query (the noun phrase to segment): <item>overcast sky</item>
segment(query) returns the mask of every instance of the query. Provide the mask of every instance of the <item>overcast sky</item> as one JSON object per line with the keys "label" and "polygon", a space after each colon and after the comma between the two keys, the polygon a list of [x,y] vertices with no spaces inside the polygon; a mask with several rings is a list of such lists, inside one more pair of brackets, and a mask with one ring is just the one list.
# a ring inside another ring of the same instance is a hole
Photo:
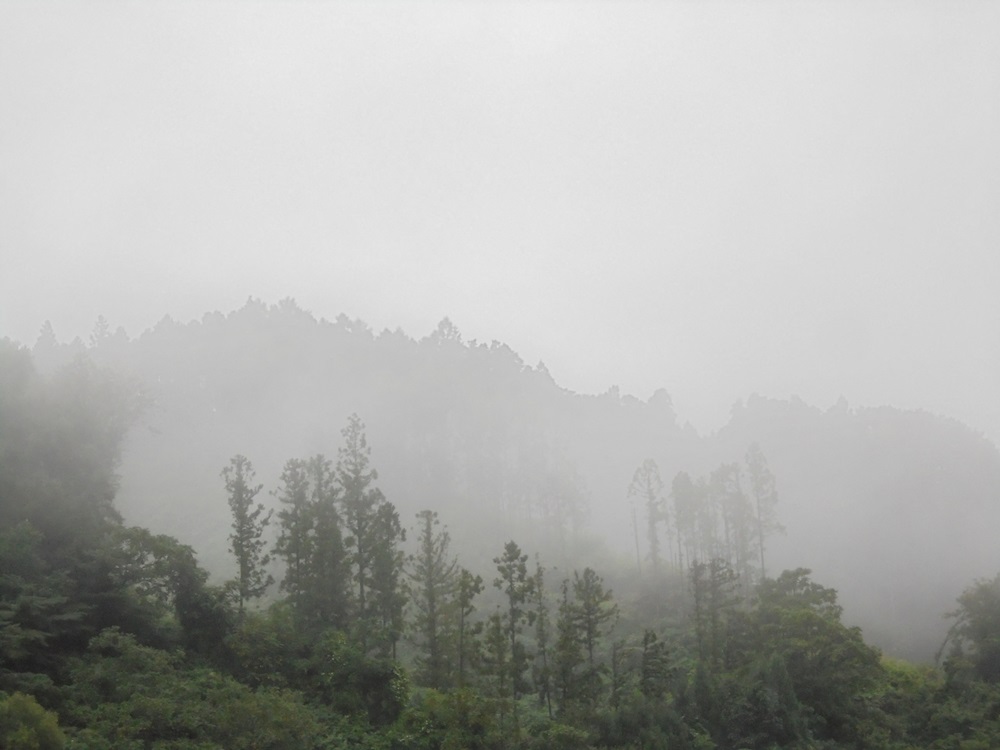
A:
{"label": "overcast sky", "polygon": [[347,316],[421,337],[448,315],[468,339],[503,340],[531,364],[543,359],[559,383],[578,392],[603,392],[613,384],[643,399],[666,386],[682,419],[705,431],[722,425],[733,402],[754,392],[784,398],[794,394],[825,409],[843,394],[852,405],[890,404],[948,414],[1000,439],[1000,2],[865,2],[350,3],[291,2],[81,3],[3,2],[0,8],[0,333],[30,345],[47,318],[60,338],[86,337],[100,313],[135,337],[166,314],[183,321],[240,307],[249,295],[271,303],[290,296],[319,317]]}

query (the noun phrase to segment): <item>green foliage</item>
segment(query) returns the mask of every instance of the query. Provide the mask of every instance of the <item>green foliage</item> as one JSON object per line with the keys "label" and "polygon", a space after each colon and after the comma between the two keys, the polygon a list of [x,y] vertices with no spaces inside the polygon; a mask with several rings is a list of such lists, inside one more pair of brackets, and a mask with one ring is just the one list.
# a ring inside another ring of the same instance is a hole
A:
{"label": "green foliage", "polygon": [[65,737],[58,723],[58,718],[53,712],[47,711],[39,705],[33,696],[16,693],[9,696],[0,693],[0,748],[7,750],[61,750],[65,745]]}
{"label": "green foliage", "polygon": [[138,384],[79,357],[47,380],[36,373],[28,353],[0,340],[0,528],[8,528],[27,520],[46,540],[44,555],[49,562],[68,561],[98,543],[104,530],[120,518],[112,503],[118,482],[115,472],[119,461],[121,440],[148,403]]}
{"label": "green foliage", "polygon": [[355,633],[365,648],[376,647],[382,655],[393,655],[402,629],[402,614],[405,598],[401,584],[402,568],[404,557],[398,546],[405,536],[395,508],[374,484],[378,477],[377,471],[370,467],[370,452],[363,422],[353,413],[342,432],[344,444],[338,451],[338,460],[335,471],[342,492],[341,497],[344,524],[347,535],[344,540],[356,587],[357,612],[354,621]]}
{"label": "green foliage", "polygon": [[484,628],[482,622],[473,622],[471,618],[475,611],[474,599],[483,592],[484,584],[482,577],[471,573],[466,568],[461,568],[458,574],[457,589],[455,603],[457,663],[457,679],[459,687],[466,687],[467,673],[480,663],[480,644],[478,638]]}
{"label": "green foliage", "polygon": [[690,569],[690,584],[692,593],[694,626],[700,660],[715,669],[720,668],[726,644],[725,637],[726,627],[740,601],[736,589],[738,579],[736,574],[725,560],[713,557],[708,563],[694,562]]}
{"label": "green foliage", "polygon": [[[684,588],[666,575],[642,594],[657,597],[656,622],[636,615],[610,650],[611,685],[605,639],[618,617],[618,603],[590,567],[566,581],[552,634],[540,561],[529,577],[525,556],[513,541],[495,561],[502,604],[485,623],[473,606],[484,582],[449,557],[447,533],[435,533],[436,514],[424,512],[419,552],[411,561],[419,649],[418,681],[454,691],[411,690],[393,647],[403,629],[402,532],[395,507],[375,488],[363,423],[350,418],[336,470],[322,456],[287,463],[280,496],[286,600],[238,618],[221,590],[210,586],[190,547],[145,529],[122,527],[113,505],[118,444],[142,397],[126,382],[81,361],[49,381],[37,376],[23,352],[0,344],[0,691],[0,747],[187,750],[217,748],[356,748],[362,750],[609,748],[863,748],[954,750],[1000,747],[1000,578],[977,582],[960,596],[944,673],[881,660],[854,629],[843,626],[836,592],[813,582],[804,568],[757,582],[767,535],[776,531],[774,478],[758,450],[748,451],[749,495],[743,491],[740,466],[723,465],[705,482],[678,475],[673,484],[675,549],[661,556],[658,530],[669,517],[650,466],[644,477],[650,562],[669,561],[690,569],[690,606],[680,606]],[[223,472],[233,514],[232,546],[242,569],[237,583],[241,608],[266,586],[265,515],[249,461],[238,455]],[[524,676],[533,651],[535,699]],[[95,348],[107,346],[107,330],[97,329]],[[462,347],[449,336],[440,345]]]}
{"label": "green foliage", "polygon": [[224,480],[232,516],[232,530],[229,538],[230,550],[236,559],[238,570],[235,584],[240,614],[244,613],[247,602],[260,597],[273,582],[273,578],[265,569],[271,559],[266,552],[266,542],[262,534],[268,525],[273,511],[264,512],[264,505],[253,503],[263,486],[253,484],[255,473],[251,463],[244,455],[235,455],[228,466],[223,468],[221,474]]}
{"label": "green foliage", "polygon": [[310,509],[313,519],[313,535],[310,547],[311,556],[306,578],[307,590],[306,605],[311,616],[310,626],[315,630],[326,628],[342,629],[348,626],[350,611],[349,568],[341,527],[341,519],[337,510],[340,494],[330,462],[321,455],[316,455],[307,461],[307,469],[311,483],[311,504]]}
{"label": "green foliage", "polygon": [[446,530],[436,531],[435,527],[439,524],[436,512],[426,510],[416,515],[420,522],[418,554],[410,556],[410,598],[414,612],[413,624],[421,653],[417,660],[416,679],[420,684],[439,689],[447,686],[453,681],[452,672],[458,655],[449,646],[449,641],[454,641],[456,627],[456,580],[459,573],[456,560],[449,558],[450,536]]}
{"label": "green foliage", "polygon": [[782,657],[777,654],[764,659],[753,665],[744,678],[732,685],[725,700],[723,720],[727,728],[728,744],[736,747],[765,750],[774,747],[795,747],[809,739],[809,732],[806,719],[807,712],[797,699],[793,685]]}
{"label": "green foliage", "polygon": [[179,656],[140,645],[131,636],[112,629],[94,638],[88,655],[75,662],[70,697],[69,721],[87,729],[77,734],[70,747],[101,747],[100,740],[115,748],[147,747],[168,748],[218,747],[233,748],[320,748],[325,731],[319,717],[295,692],[270,688],[254,690],[212,670],[185,668]]}
{"label": "green foliage", "polygon": [[494,747],[495,729],[493,706],[476,692],[465,688],[445,693],[430,689],[417,692],[412,703],[400,717],[396,731],[395,741],[407,750],[484,750]]}
{"label": "green foliage", "polygon": [[328,627],[343,628],[349,624],[349,597],[347,587],[348,570],[339,514],[336,507],[339,495],[331,463],[320,454],[305,461],[292,459],[285,464],[277,497],[284,506],[279,512],[280,532],[274,551],[285,561],[285,574],[280,587],[288,595],[298,626],[315,635]]}
{"label": "green foliage", "polygon": [[277,604],[260,613],[248,612],[226,639],[226,646],[232,657],[232,671],[237,678],[254,688],[262,686],[285,687],[301,684],[304,660],[308,657],[308,649],[293,621],[293,615],[289,607]]}
{"label": "green foliage", "polygon": [[948,635],[954,650],[949,656],[946,668],[953,678],[961,679],[963,672],[971,672],[976,679],[992,683],[1000,683],[1000,573],[991,580],[980,580],[964,591],[958,598],[959,608],[949,614],[955,621]]}
{"label": "green foliage", "polygon": [[783,572],[775,581],[763,582],[759,594],[760,600],[755,616],[759,637],[758,653],[781,656],[798,701],[808,707],[810,728],[815,736],[842,742],[855,741],[861,734],[871,708],[864,697],[877,686],[882,676],[879,653],[864,643],[859,629],[846,627],[840,621],[840,610],[834,590],[822,587],[809,580],[806,568]]}
{"label": "green foliage", "polygon": [[275,547],[275,553],[286,562],[285,574],[280,586],[281,590],[288,593],[297,612],[304,610],[303,600],[306,594],[309,562],[311,549],[314,515],[310,512],[309,483],[305,461],[291,458],[285,465],[281,475],[281,486],[276,495],[283,507],[278,512],[280,531]]}
{"label": "green foliage", "polygon": [[365,717],[374,726],[387,726],[396,720],[406,703],[409,689],[408,679],[400,666],[391,659],[371,657],[357,644],[351,642],[343,632],[329,630],[315,646],[308,667],[309,674],[313,676],[309,692],[323,703],[338,713]]}
{"label": "green foliage", "polygon": [[138,607],[146,612],[148,617],[163,623],[167,618],[180,632],[169,639],[192,651],[217,660],[226,658],[221,646],[232,625],[232,613],[226,599],[225,590],[207,586],[207,573],[198,566],[193,549],[168,536],[154,535],[146,529],[135,527],[115,527],[108,536],[106,547],[111,568],[110,577],[115,588],[130,593]]}
{"label": "green foliage", "polygon": [[78,630],[87,610],[68,596],[70,585],[65,574],[51,571],[40,555],[41,534],[26,521],[0,532],[0,689],[26,689],[32,684],[44,679],[41,673],[50,671],[56,666],[52,650],[63,639],[71,636]]}
{"label": "green foliage", "polygon": [[577,626],[578,622],[575,606],[570,596],[570,584],[567,578],[561,585],[561,598],[556,625],[556,638],[554,654],[554,681],[558,694],[561,712],[571,710],[584,699],[584,694],[580,680],[580,673],[585,663],[583,640]]}

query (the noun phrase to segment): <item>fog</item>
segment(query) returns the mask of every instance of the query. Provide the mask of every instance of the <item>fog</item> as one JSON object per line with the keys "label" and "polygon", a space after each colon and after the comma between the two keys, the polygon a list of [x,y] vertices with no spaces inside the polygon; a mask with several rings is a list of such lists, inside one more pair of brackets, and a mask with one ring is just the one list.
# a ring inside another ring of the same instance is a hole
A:
{"label": "fog", "polygon": [[[986,3],[300,3],[7,3],[0,10],[0,335],[32,347],[43,368],[75,350],[34,345],[48,320],[58,342],[89,341],[99,316],[125,336],[97,344],[95,357],[148,378],[159,407],[127,444],[119,502],[127,518],[176,535],[209,559],[222,557],[226,507],[199,512],[230,455],[251,454],[271,490],[287,457],[321,451],[333,456],[348,413],[366,419],[388,496],[410,517],[445,487],[441,503],[460,512],[473,458],[489,454],[489,444],[450,455],[434,438],[493,438],[511,454],[539,449],[541,468],[513,461],[497,469],[525,477],[527,497],[554,477],[588,509],[580,545],[611,560],[628,553],[630,529],[622,505],[633,469],[654,455],[668,484],[679,470],[701,477],[760,443],[777,476],[787,537],[775,543],[776,560],[815,568],[822,581],[841,587],[851,615],[898,652],[925,658],[942,624],[930,624],[967,582],[1000,566],[982,531],[996,515],[1000,363],[1000,6]],[[907,589],[878,622],[861,615],[922,561],[932,566],[927,601]],[[454,350],[434,354],[432,333],[446,316],[461,334]],[[888,572],[850,589],[872,560]],[[928,561],[918,553],[932,543],[959,550]],[[251,374],[223,362],[225,353],[250,357]],[[502,528],[524,532],[533,510]],[[180,509],[212,519],[196,530]],[[337,361],[322,359],[302,343],[311,341]],[[910,634],[889,631],[923,617]]]}
{"label": "fog", "polygon": [[505,341],[530,364],[542,359],[559,383],[581,393],[601,393],[613,384],[641,398],[667,387],[681,418],[705,432],[722,426],[734,402],[753,393],[829,406],[842,395],[852,404],[891,404],[954,416],[996,439],[1000,434],[1000,407],[992,396],[1000,371],[999,320],[1000,158],[1000,10],[988,3],[775,3],[391,4],[68,3],[52,6],[13,2],[0,7],[0,238],[6,273],[0,274],[0,332],[30,345],[48,318],[60,339],[86,338],[99,314],[136,337],[166,314],[183,321],[238,308],[251,295],[272,303],[289,296],[320,317],[357,316],[372,326],[424,336],[447,314],[469,339]]}

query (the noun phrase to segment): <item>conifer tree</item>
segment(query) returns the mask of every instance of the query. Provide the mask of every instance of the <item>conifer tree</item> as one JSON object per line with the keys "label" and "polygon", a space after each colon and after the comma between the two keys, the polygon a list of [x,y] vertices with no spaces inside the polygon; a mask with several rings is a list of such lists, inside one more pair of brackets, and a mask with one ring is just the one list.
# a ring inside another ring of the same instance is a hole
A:
{"label": "conifer tree", "polygon": [[589,666],[592,670],[595,665],[594,654],[598,639],[605,634],[606,625],[616,620],[618,615],[618,605],[614,603],[612,591],[604,588],[602,578],[592,569],[588,567],[584,571],[582,576],[574,572],[574,593],[576,601],[576,616],[583,645],[587,653]]}
{"label": "conifer tree", "polygon": [[570,583],[568,579],[564,579],[561,586],[561,596],[556,625],[556,636],[554,656],[554,682],[559,696],[560,712],[565,713],[580,697],[580,692],[578,679],[580,670],[585,662],[582,641],[577,625],[576,611],[570,596]]}
{"label": "conifer tree", "polygon": [[534,576],[533,597],[535,624],[536,661],[533,677],[538,693],[540,704],[546,708],[550,719],[553,715],[551,696],[552,687],[551,670],[549,662],[549,648],[550,632],[548,606],[545,599],[544,570],[536,556],[536,570]]}
{"label": "conifer tree", "polygon": [[342,433],[345,443],[338,451],[336,474],[341,491],[341,502],[345,530],[347,535],[344,541],[347,548],[355,586],[357,606],[357,619],[363,635],[369,616],[368,592],[376,546],[376,513],[378,506],[384,502],[384,496],[373,484],[378,474],[370,465],[370,452],[362,421],[353,413]]}
{"label": "conifer tree", "polygon": [[494,559],[499,575],[494,581],[494,586],[502,592],[506,599],[506,610],[504,614],[504,628],[509,644],[511,680],[510,684],[513,700],[517,699],[526,687],[523,676],[528,660],[525,645],[521,636],[525,624],[533,624],[534,613],[526,609],[534,588],[534,579],[527,574],[527,555],[522,555],[519,546],[511,540],[505,546],[503,555]]}
{"label": "conifer tree", "polygon": [[646,629],[643,636],[640,683],[640,691],[649,699],[661,699],[667,691],[671,672],[669,664],[669,651],[666,643],[659,640],[654,631]]}
{"label": "conifer tree", "polygon": [[498,611],[490,616],[486,624],[484,640],[483,670],[488,679],[489,693],[496,702],[501,730],[506,731],[507,708],[510,704],[512,691],[509,685],[512,673],[510,646],[503,615]]}
{"label": "conifer tree", "polygon": [[485,589],[482,576],[474,575],[465,568],[461,568],[458,573],[457,593],[454,606],[457,619],[458,683],[459,687],[465,687],[467,670],[474,666],[479,653],[477,637],[482,632],[482,623],[472,623],[470,618],[475,610],[473,600]]}
{"label": "conifer tree", "polygon": [[310,511],[312,530],[307,582],[309,594],[309,603],[314,623],[318,628],[332,627],[339,629],[346,627],[348,620],[350,599],[348,587],[350,572],[342,535],[340,518],[337,509],[338,489],[335,483],[331,462],[321,455],[316,455],[307,461],[306,470],[310,480]]}
{"label": "conifer tree", "polygon": [[246,601],[261,597],[274,580],[266,569],[271,557],[265,552],[266,544],[263,538],[263,533],[271,518],[271,510],[264,514],[264,506],[260,504],[254,505],[254,501],[263,485],[252,485],[255,474],[252,464],[244,455],[235,455],[221,472],[229,498],[229,504],[233,515],[232,532],[230,536],[230,550],[236,558],[238,568],[236,586],[240,615],[244,613]]}
{"label": "conifer tree", "polygon": [[690,575],[694,606],[695,627],[700,661],[715,668],[720,667],[724,642],[724,629],[726,618],[739,601],[735,589],[739,578],[726,561],[719,558],[714,558],[707,563],[696,563],[692,566]]}
{"label": "conifer tree", "polygon": [[405,533],[400,524],[398,514],[392,503],[384,502],[377,506],[372,526],[372,548],[370,588],[370,615],[367,620],[376,626],[378,634],[378,647],[383,655],[396,658],[396,647],[403,630],[403,612],[406,601],[405,590],[402,579],[405,554],[399,549],[399,542],[405,540]]}
{"label": "conifer tree", "polygon": [[299,459],[289,459],[285,464],[281,477],[281,486],[275,494],[282,506],[278,512],[280,531],[275,547],[275,552],[286,564],[284,577],[280,585],[281,590],[288,593],[296,616],[301,619],[305,613],[305,597],[307,592],[314,516],[310,508],[309,485],[305,462]]}
{"label": "conifer tree", "polygon": [[667,511],[664,499],[664,485],[656,462],[652,459],[646,459],[634,474],[628,490],[628,496],[635,499],[642,506],[646,521],[647,553],[654,575],[659,575],[662,559],[660,548],[659,525],[662,523],[666,525],[668,521]]}
{"label": "conifer tree", "polygon": [[419,525],[419,551],[409,559],[410,599],[415,613],[414,624],[421,653],[417,660],[417,678],[423,684],[440,690],[450,683],[451,661],[447,641],[449,635],[448,616],[456,596],[457,561],[449,557],[450,536],[446,530],[435,531],[439,523],[438,514],[428,509],[417,514]]}
{"label": "conifer tree", "polygon": [[749,476],[750,490],[754,506],[756,529],[755,540],[760,554],[760,578],[766,577],[765,558],[766,537],[771,534],[783,532],[783,528],[777,519],[776,506],[778,499],[775,477],[769,468],[765,457],[758,444],[753,442],[748,449],[746,456],[746,463]]}

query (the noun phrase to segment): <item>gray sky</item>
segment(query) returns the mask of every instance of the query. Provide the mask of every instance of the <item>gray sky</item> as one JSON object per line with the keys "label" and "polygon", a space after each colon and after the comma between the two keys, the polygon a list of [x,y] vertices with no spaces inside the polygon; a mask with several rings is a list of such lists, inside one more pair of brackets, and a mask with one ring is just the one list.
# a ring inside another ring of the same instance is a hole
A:
{"label": "gray sky", "polygon": [[240,307],[250,294],[271,303],[289,295],[318,316],[346,315],[422,337],[447,314],[469,339],[505,341],[531,364],[542,358],[562,386],[599,393],[613,384],[644,399],[660,385],[670,390],[680,415],[704,431],[721,425],[734,401],[753,392],[829,406],[842,394],[854,405],[890,404],[948,413],[1000,439],[1000,2],[866,2],[450,3],[189,2],[73,3],[4,2],[0,14],[0,334],[31,344],[47,318],[61,339],[87,335],[99,313],[136,336],[166,313],[181,321]]}

